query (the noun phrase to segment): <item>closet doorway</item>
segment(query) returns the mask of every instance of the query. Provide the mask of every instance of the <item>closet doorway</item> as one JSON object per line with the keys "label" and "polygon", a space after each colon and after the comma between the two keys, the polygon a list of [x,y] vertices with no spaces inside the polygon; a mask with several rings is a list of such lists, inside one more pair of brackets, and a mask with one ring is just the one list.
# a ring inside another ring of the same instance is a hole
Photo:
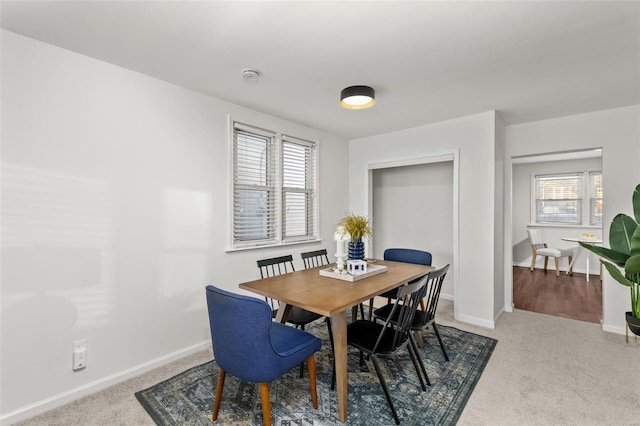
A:
{"label": "closet doorway", "polygon": [[[374,234],[372,255],[376,258],[382,258],[385,249],[393,247],[410,248],[428,251],[433,255],[433,266],[440,267],[454,262],[454,190],[454,160],[371,169],[371,216],[374,226]],[[442,290],[442,298],[454,300],[454,276],[452,268],[446,278]]]}

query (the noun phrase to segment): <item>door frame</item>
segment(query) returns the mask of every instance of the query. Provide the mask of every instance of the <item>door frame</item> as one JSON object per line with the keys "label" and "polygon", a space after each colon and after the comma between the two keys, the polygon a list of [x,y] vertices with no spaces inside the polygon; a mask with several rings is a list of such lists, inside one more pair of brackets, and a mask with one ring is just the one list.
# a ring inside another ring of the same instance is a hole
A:
{"label": "door frame", "polygon": [[[395,158],[369,162],[367,164],[367,193],[365,194],[367,209],[367,216],[371,218],[373,214],[373,171],[382,169],[445,162],[453,162],[453,263],[452,267],[453,275],[453,282],[454,318],[459,319],[459,305],[458,301],[459,295],[459,187],[459,149],[428,152],[416,157]],[[368,240],[368,252],[372,252],[373,242]]]}

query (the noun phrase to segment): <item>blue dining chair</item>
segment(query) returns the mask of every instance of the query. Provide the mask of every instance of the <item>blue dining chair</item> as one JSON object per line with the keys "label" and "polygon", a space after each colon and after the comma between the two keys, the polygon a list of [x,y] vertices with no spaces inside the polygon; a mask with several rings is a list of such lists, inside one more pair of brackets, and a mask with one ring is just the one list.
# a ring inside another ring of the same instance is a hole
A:
{"label": "blue dining chair", "polygon": [[217,420],[226,372],[244,381],[260,383],[263,418],[265,425],[271,425],[271,414],[269,396],[269,383],[292,369],[306,360],[308,365],[313,408],[318,408],[314,354],[321,349],[321,340],[307,332],[272,321],[271,309],[265,301],[229,292],[210,285],[206,289],[210,326],[214,357],[219,368],[212,420]]}
{"label": "blue dining chair", "polygon": [[[431,266],[432,260],[432,256],[429,252],[420,250],[403,248],[389,248],[384,251],[383,258],[384,260]],[[380,297],[388,298],[388,303],[391,303],[391,299],[396,299],[397,289],[392,289],[380,295]],[[370,299],[369,304],[369,319],[372,319],[373,305],[373,299]],[[424,302],[421,300],[420,304],[423,311],[425,310]],[[419,278],[413,281],[419,280]]]}

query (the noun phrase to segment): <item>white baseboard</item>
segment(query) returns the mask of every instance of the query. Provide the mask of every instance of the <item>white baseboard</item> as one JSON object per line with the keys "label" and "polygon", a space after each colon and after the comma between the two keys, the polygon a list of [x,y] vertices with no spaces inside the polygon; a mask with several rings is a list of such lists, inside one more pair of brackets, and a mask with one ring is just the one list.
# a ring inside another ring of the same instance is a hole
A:
{"label": "white baseboard", "polygon": [[0,416],[0,424],[7,425],[20,421],[60,406],[79,398],[89,395],[108,387],[144,373],[158,367],[191,354],[205,349],[211,345],[211,341],[207,340],[125,370],[55,395]]}
{"label": "white baseboard", "polygon": [[451,294],[445,294],[441,293],[439,297],[446,300],[454,300],[454,296]]}
{"label": "white baseboard", "polygon": [[495,329],[495,321],[485,319],[471,316],[467,315],[460,315],[454,319],[470,324],[479,326],[491,329]]}
{"label": "white baseboard", "polygon": [[602,330],[604,331],[622,335],[625,335],[625,327],[613,326],[605,324],[602,325]]}

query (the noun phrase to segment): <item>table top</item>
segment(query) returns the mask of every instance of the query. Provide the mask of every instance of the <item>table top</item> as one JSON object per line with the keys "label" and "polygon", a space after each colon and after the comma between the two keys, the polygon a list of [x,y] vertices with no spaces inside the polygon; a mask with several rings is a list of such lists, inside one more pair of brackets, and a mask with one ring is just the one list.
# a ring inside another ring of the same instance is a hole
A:
{"label": "table top", "polygon": [[600,237],[595,238],[575,237],[562,237],[561,240],[575,242],[582,242],[596,244],[602,244],[603,242],[602,238]]}
{"label": "table top", "polygon": [[320,269],[326,269],[332,265],[324,266],[238,284],[240,288],[299,307],[306,309],[324,316],[330,316],[346,310],[373,297],[426,274],[435,268],[430,266],[418,265],[406,263],[376,260],[376,264],[384,265],[388,268],[386,272],[354,282],[350,282],[319,275]]}

